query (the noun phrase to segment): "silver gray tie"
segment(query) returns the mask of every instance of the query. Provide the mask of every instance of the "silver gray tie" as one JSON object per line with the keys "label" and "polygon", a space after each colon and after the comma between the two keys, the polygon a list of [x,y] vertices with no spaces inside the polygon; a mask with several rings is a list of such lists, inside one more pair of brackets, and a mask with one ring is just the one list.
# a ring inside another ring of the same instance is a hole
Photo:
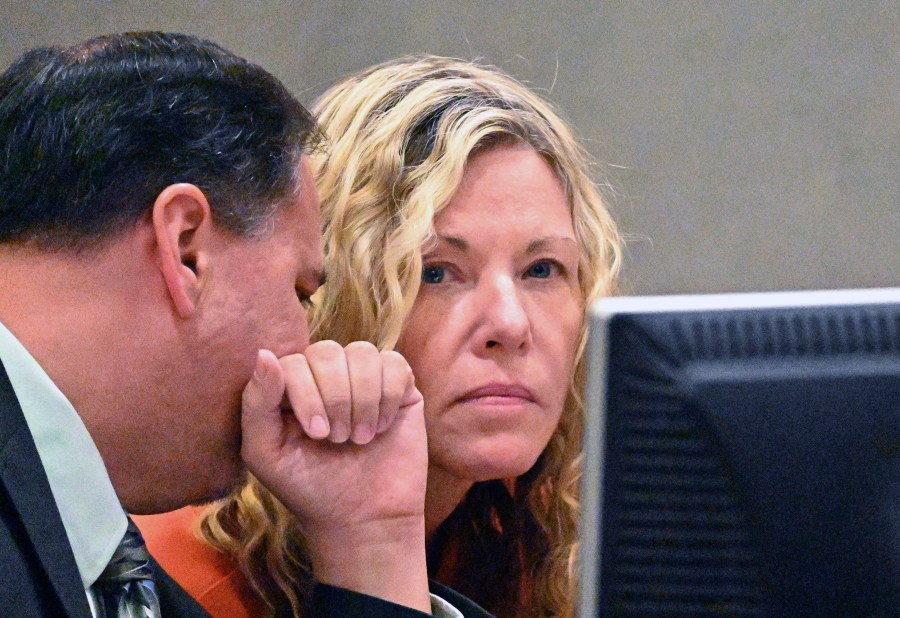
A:
{"label": "silver gray tie", "polygon": [[98,607],[98,618],[160,618],[161,613],[153,579],[149,555],[139,531],[129,518],[126,532],[109,563],[94,585]]}

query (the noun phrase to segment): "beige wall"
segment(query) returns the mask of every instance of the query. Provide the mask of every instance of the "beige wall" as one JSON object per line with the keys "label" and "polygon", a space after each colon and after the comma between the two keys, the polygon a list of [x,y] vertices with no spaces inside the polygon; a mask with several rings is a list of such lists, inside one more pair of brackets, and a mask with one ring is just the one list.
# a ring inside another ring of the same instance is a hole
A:
{"label": "beige wall", "polygon": [[181,30],[210,38],[272,70],[307,103],[341,74],[399,55],[425,52],[483,59],[501,66],[546,94],[574,124],[598,162],[597,179],[607,179],[615,190],[614,210],[631,241],[626,272],[628,289],[637,293],[766,290],[900,285],[900,5],[895,0],[791,2],[781,0],[680,2],[502,1],[263,2],[263,7],[241,0],[149,1],[0,0],[0,63],[5,67],[23,50],[40,44],[66,44],[108,31],[143,29]]}

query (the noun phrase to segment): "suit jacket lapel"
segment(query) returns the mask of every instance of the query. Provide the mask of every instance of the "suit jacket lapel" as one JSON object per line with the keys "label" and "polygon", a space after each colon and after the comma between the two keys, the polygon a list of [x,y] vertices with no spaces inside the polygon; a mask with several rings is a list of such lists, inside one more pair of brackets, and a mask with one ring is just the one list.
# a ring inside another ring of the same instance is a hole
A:
{"label": "suit jacket lapel", "polygon": [[42,464],[14,392],[4,369],[0,363],[0,479],[12,504],[21,518],[33,548],[48,579],[48,583],[61,602],[69,616],[91,616],[85,593],[68,539],[60,517]]}

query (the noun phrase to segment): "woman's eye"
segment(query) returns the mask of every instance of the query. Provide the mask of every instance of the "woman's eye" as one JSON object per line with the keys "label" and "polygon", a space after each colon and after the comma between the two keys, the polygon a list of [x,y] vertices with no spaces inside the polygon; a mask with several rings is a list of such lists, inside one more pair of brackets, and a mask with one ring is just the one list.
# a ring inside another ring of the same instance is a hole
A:
{"label": "woman's eye", "polygon": [[444,277],[444,268],[439,266],[427,266],[423,268],[422,283],[432,283],[430,284],[440,283]]}
{"label": "woman's eye", "polygon": [[526,276],[536,278],[548,278],[554,273],[555,264],[549,261],[540,261],[531,265],[526,272]]}

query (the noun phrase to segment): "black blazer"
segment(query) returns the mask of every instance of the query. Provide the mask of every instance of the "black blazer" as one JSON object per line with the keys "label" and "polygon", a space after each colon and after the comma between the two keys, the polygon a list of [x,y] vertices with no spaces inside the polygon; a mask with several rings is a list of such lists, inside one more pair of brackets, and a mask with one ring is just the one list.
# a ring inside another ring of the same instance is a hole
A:
{"label": "black blazer", "polygon": [[[4,369],[0,363],[0,617],[53,617],[92,618],[86,596],[69,543],[42,464],[17,399]],[[383,600],[337,588],[321,585],[313,594],[311,616],[324,617],[419,618],[425,614]],[[154,562],[157,589],[164,618],[175,617],[208,617],[208,613]],[[488,618],[488,614],[466,598],[436,584],[433,590],[463,612],[467,618]]]}

